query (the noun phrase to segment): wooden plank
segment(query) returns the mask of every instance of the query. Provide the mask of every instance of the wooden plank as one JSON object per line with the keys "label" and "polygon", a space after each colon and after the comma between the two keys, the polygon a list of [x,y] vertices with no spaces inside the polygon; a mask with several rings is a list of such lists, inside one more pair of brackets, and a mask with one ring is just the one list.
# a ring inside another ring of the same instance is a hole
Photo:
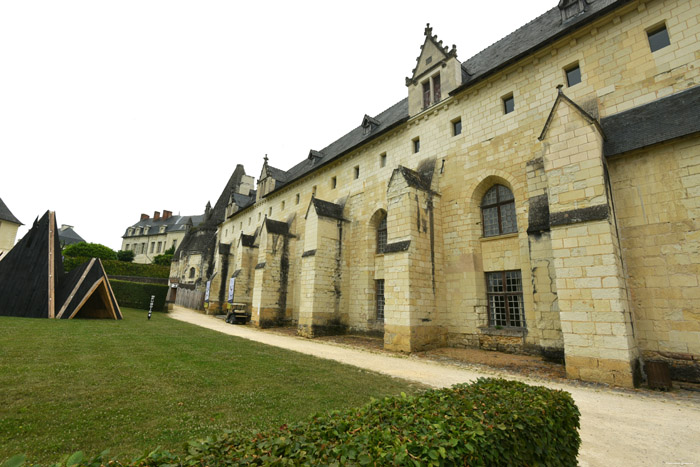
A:
{"label": "wooden plank", "polygon": [[[114,306],[112,309],[114,313],[114,318],[119,320],[122,316],[120,308],[115,296],[108,278],[100,259],[96,258],[103,274],[106,279],[106,285],[109,292],[110,298],[110,304],[114,301]],[[116,310],[113,308],[116,307]]]}
{"label": "wooden plank", "polygon": [[89,298],[90,298],[97,287],[106,280],[105,277],[101,277],[101,278],[97,280],[85,295],[79,304],[73,312],[68,319],[72,319],[78,312]]}
{"label": "wooden plank", "polygon": [[65,301],[56,317],[57,319],[61,319],[68,305],[72,300],[77,292],[79,287],[82,283],[95,262],[95,258],[92,258],[88,266],[83,273],[72,290],[69,296]]}
{"label": "wooden plank", "polygon": [[54,250],[55,244],[54,237],[55,215],[55,211],[49,211],[48,234],[48,318],[52,319],[55,318],[55,279]]}

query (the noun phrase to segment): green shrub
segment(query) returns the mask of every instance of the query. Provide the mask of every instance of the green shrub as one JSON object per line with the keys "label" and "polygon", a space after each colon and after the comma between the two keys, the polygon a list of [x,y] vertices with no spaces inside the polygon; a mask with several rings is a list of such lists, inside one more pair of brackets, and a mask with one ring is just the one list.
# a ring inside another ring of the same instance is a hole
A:
{"label": "green shrub", "polygon": [[[314,416],[309,422],[287,425],[249,437],[226,433],[217,438],[188,442],[186,455],[181,456],[157,449],[128,464],[133,466],[198,465],[377,465],[460,465],[481,466],[504,465],[539,465],[562,466],[576,465],[579,446],[579,412],[569,393],[498,379],[480,379],[476,383],[457,385],[450,389],[432,390],[413,397],[402,395],[373,402],[359,409]],[[102,457],[92,462],[104,462]],[[89,465],[86,460],[80,465]]]}
{"label": "green shrub", "polygon": [[117,253],[117,260],[125,262],[132,262],[135,256],[134,251],[132,250],[119,250]]}
{"label": "green shrub", "polygon": [[[103,260],[102,263],[108,276],[124,276],[141,277],[164,278],[169,278],[170,267],[152,264],[129,263],[116,260]],[[68,272],[83,263],[91,259],[88,257],[65,257],[63,261],[64,271]]]}
{"label": "green shrub", "polygon": [[90,258],[95,257],[104,260],[117,260],[117,255],[115,251],[108,247],[100,244],[81,242],[67,246],[63,251],[63,255],[67,257],[86,257]]}
{"label": "green shrub", "polygon": [[153,311],[163,311],[165,307],[165,301],[168,289],[168,285],[139,283],[111,279],[110,284],[120,307],[127,307],[148,310],[149,308],[151,296],[155,295]]}
{"label": "green shrub", "polygon": [[171,263],[173,255],[171,254],[163,254],[155,256],[154,260],[154,264],[160,265],[163,266],[167,266],[169,267]]}

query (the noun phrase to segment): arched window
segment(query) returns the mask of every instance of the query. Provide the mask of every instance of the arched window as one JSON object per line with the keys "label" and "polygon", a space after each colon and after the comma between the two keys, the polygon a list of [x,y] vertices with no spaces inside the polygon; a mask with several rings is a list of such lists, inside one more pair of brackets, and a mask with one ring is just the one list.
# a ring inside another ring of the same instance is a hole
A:
{"label": "arched window", "polygon": [[189,278],[194,278],[195,276],[195,269],[193,266],[191,269],[190,267],[189,274]]}
{"label": "arched window", "polygon": [[481,203],[483,226],[483,233],[484,237],[488,237],[517,232],[517,227],[514,198],[512,192],[506,187],[502,185],[494,185],[484,196]]}
{"label": "arched window", "polygon": [[387,217],[388,216],[384,215],[377,228],[377,253],[384,253],[387,243]]}

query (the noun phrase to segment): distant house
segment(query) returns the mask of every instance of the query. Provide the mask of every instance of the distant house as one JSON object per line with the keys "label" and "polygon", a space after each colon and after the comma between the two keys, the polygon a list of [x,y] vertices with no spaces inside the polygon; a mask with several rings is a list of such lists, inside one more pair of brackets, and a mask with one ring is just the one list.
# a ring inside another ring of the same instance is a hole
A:
{"label": "distant house", "polygon": [[187,216],[173,215],[171,211],[164,210],[162,216],[157,210],[152,218],[147,214],[141,214],[140,221],[128,227],[122,238],[123,238],[121,250],[130,250],[134,252],[134,263],[152,263],[155,257],[170,248],[177,248],[180,244],[188,231],[193,227],[197,227],[203,221],[204,215]]}
{"label": "distant house", "polygon": [[0,260],[14,245],[19,226],[23,225],[12,213],[3,201],[0,198]]}
{"label": "distant house", "polygon": [[58,235],[61,248],[64,248],[69,245],[82,242],[85,242],[85,240],[73,230],[73,226],[62,224],[59,230]]}

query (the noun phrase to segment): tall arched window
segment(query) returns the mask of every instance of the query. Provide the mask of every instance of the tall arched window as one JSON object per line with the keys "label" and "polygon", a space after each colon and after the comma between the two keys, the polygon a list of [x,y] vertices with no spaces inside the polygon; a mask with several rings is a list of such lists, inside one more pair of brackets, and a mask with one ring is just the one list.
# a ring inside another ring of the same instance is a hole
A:
{"label": "tall arched window", "polygon": [[483,226],[483,233],[484,237],[488,237],[517,232],[517,227],[514,198],[512,192],[506,187],[502,185],[494,185],[484,196],[481,203]]}
{"label": "tall arched window", "polygon": [[194,278],[195,276],[195,269],[193,266],[191,269],[190,267],[189,274],[189,278]]}
{"label": "tall arched window", "polygon": [[387,217],[388,216],[384,215],[377,228],[377,253],[384,253],[387,243]]}

